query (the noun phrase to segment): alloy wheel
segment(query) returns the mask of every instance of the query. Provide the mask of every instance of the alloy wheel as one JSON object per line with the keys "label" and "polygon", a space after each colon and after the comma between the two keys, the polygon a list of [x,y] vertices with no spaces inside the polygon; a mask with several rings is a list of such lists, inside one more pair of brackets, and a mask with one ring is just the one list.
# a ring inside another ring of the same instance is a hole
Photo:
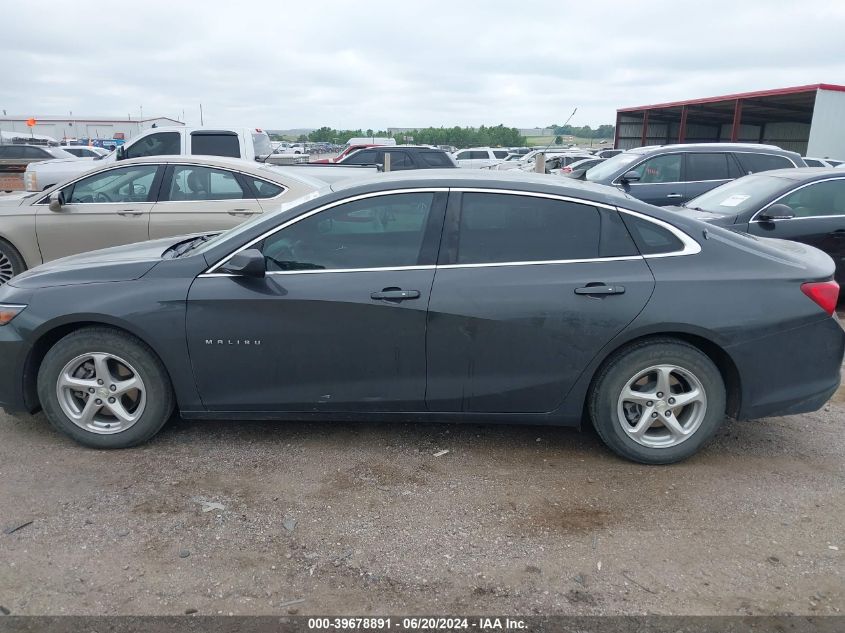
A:
{"label": "alloy wheel", "polygon": [[675,365],[665,364],[649,367],[639,372],[626,383],[619,396],[617,404],[618,421],[626,435],[641,445],[651,448],[667,448],[675,446],[691,437],[700,426],[705,417],[707,406],[706,392],[701,382],[691,371]]}
{"label": "alloy wheel", "polygon": [[99,434],[112,434],[122,432],[134,425],[143,414],[146,404],[146,389],[140,374],[125,360],[109,353],[95,352],[78,356],[66,364],[58,376],[56,387],[58,401],[63,413],[76,425],[88,431]]}

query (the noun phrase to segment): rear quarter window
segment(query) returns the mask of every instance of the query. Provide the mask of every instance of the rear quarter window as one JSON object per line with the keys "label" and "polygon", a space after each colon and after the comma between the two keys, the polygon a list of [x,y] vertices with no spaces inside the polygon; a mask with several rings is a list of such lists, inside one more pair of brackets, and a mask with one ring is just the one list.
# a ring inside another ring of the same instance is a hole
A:
{"label": "rear quarter window", "polygon": [[744,152],[739,152],[735,154],[745,174],[777,169],[795,167],[791,160],[783,156],[767,154]]}
{"label": "rear quarter window", "polygon": [[419,155],[423,163],[428,166],[435,167],[453,167],[454,165],[446,154],[442,152],[421,152]]}
{"label": "rear quarter window", "polygon": [[649,255],[669,253],[683,250],[683,243],[668,230],[650,221],[622,212],[622,217],[642,255]]}

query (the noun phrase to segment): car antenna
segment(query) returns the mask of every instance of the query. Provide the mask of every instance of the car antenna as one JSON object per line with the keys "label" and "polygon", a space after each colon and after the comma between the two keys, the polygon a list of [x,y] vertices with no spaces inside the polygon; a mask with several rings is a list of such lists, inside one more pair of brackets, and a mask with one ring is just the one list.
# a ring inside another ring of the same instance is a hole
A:
{"label": "car antenna", "polygon": [[[561,127],[565,127],[574,116],[576,113],[578,108],[576,107],[568,118]],[[544,155],[549,148],[554,142],[554,135],[552,139],[552,140],[546,147],[543,151]]]}

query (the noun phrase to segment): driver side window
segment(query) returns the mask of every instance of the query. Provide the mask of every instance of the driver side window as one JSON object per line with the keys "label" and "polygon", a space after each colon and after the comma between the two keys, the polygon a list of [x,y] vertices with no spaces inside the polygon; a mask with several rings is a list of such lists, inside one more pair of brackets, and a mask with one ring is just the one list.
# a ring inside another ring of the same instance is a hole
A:
{"label": "driver side window", "polygon": [[346,203],[305,218],[266,238],[261,248],[266,260],[268,271],[391,268],[417,265],[434,194],[423,192],[384,195]]}
{"label": "driver side window", "polygon": [[62,190],[66,203],[72,204],[140,202],[147,201],[158,167],[154,165],[137,165],[128,167],[117,168],[93,175],[78,181],[71,186]]}
{"label": "driver side window", "polygon": [[805,217],[845,215],[845,179],[837,179],[817,183],[801,188],[778,201],[791,207],[795,213],[796,217]]}
{"label": "driver side window", "polygon": [[631,170],[637,172],[640,176],[639,183],[673,183],[681,181],[681,172],[682,154],[679,153],[656,156],[646,161]]}

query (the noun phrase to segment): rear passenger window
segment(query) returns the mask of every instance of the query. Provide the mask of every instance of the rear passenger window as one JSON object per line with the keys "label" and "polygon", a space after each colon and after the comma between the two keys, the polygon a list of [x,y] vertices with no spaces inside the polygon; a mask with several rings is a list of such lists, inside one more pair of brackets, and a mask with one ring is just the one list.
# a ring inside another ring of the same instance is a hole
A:
{"label": "rear passenger window", "polygon": [[233,134],[200,134],[192,133],[191,138],[191,154],[196,155],[207,155],[240,158],[240,149],[238,136]]}
{"label": "rear passenger window", "polygon": [[785,157],[776,155],[740,152],[735,154],[745,174],[775,169],[788,168],[794,167],[793,163]]}
{"label": "rear passenger window", "polygon": [[425,164],[432,167],[452,167],[453,165],[449,158],[445,153],[437,152],[421,152],[419,155]]}
{"label": "rear passenger window", "polygon": [[498,194],[464,193],[459,228],[459,239],[456,264],[461,264],[582,259],[596,258],[599,254],[601,226],[599,211],[595,207],[556,200],[517,195]]}
{"label": "rear passenger window", "polygon": [[669,231],[654,223],[629,214],[621,214],[642,255],[663,254],[683,250],[683,244],[678,238]]}
{"label": "rear passenger window", "polygon": [[722,180],[726,180],[730,178],[729,170],[728,155],[724,153],[689,153],[687,156],[687,168],[685,180],[692,182],[699,181]]}
{"label": "rear passenger window", "polygon": [[175,166],[169,197],[171,201],[183,200],[191,201],[244,199],[244,193],[233,172],[191,165],[191,166]]}
{"label": "rear passenger window", "polygon": [[405,151],[399,151],[384,152],[390,155],[391,165],[391,170],[413,169],[415,166],[412,160]]}
{"label": "rear passenger window", "polygon": [[487,151],[472,151],[468,153],[470,159],[479,160],[484,160],[489,159],[489,155]]}

